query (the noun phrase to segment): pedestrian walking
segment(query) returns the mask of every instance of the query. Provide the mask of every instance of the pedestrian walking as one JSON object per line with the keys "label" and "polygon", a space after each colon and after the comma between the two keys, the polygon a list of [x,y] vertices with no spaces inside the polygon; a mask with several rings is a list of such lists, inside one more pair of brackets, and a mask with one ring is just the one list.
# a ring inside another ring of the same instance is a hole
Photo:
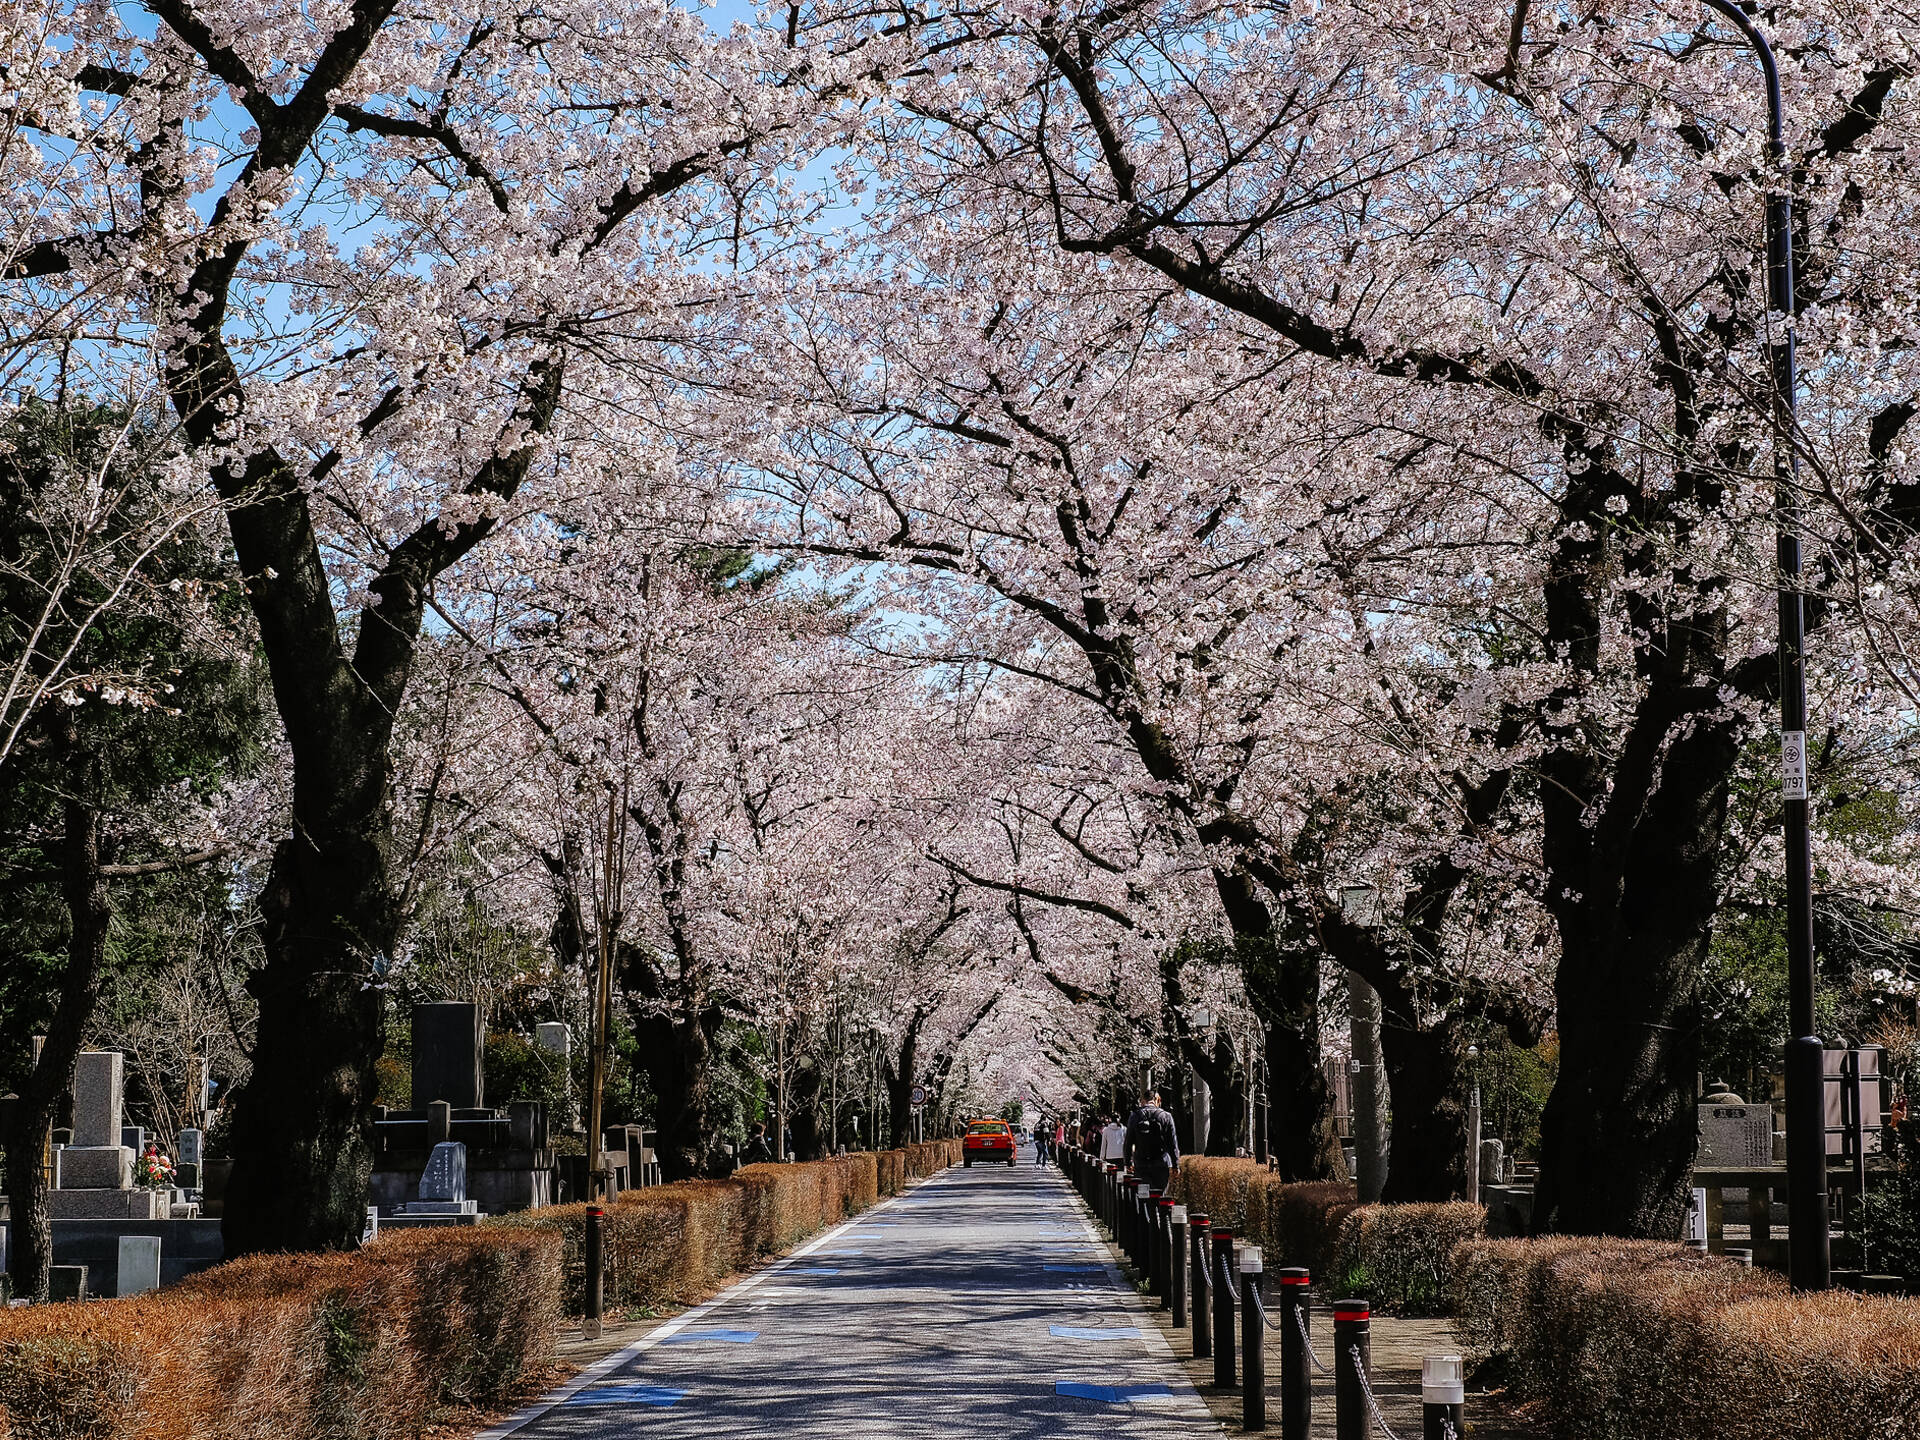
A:
{"label": "pedestrian walking", "polygon": [[1099,1133],[1099,1157],[1103,1163],[1124,1164],[1126,1156],[1127,1130],[1121,1125],[1116,1117],[1109,1115]]}
{"label": "pedestrian walking", "polygon": [[1126,1149],[1133,1172],[1143,1177],[1150,1188],[1166,1192],[1179,1159],[1178,1145],[1173,1116],[1160,1105],[1160,1096],[1156,1091],[1133,1113],[1125,1134]]}

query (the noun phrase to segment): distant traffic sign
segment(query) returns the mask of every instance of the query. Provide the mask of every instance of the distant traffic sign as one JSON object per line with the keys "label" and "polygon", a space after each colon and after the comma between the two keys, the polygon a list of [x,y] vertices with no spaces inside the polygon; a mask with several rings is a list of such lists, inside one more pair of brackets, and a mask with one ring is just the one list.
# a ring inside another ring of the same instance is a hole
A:
{"label": "distant traffic sign", "polygon": [[912,1087],[911,1094],[911,1105],[917,1108],[924,1105],[927,1097],[926,1088],[922,1085],[917,1084]]}

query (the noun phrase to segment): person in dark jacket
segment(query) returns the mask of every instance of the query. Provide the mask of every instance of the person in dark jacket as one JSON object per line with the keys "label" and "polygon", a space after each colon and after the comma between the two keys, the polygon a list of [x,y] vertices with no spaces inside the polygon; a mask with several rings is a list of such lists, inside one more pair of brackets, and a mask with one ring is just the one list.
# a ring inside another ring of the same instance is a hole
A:
{"label": "person in dark jacket", "polygon": [[771,1162],[774,1158],[773,1151],[768,1139],[766,1126],[762,1124],[756,1126],[752,1137],[744,1148],[740,1158],[741,1165]]}
{"label": "person in dark jacket", "polygon": [[1127,1156],[1133,1172],[1145,1179],[1150,1188],[1165,1192],[1180,1158],[1173,1116],[1161,1106],[1161,1096],[1155,1091],[1130,1117],[1127,1129]]}

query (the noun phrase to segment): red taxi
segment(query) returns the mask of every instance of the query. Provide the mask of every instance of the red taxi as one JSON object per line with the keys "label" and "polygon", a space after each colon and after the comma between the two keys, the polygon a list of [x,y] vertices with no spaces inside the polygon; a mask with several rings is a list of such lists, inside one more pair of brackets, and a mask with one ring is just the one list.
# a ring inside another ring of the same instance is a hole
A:
{"label": "red taxi", "polygon": [[1005,1121],[984,1119],[971,1122],[963,1139],[963,1161],[968,1168],[977,1160],[984,1162],[994,1161],[1014,1165],[1016,1158],[1015,1141],[1009,1124]]}

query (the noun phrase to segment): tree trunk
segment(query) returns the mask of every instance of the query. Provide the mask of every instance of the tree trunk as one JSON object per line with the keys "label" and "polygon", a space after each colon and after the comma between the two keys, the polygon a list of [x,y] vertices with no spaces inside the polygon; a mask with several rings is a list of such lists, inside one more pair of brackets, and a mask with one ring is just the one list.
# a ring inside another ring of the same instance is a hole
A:
{"label": "tree trunk", "polygon": [[101,867],[99,812],[71,797],[63,805],[62,889],[70,920],[67,961],[55,1016],[14,1109],[7,1140],[6,1180],[11,1213],[8,1265],[16,1298],[46,1300],[49,1291],[52,1239],[44,1161],[60,1101],[72,1088],[78,1055],[100,993],[112,909]]}
{"label": "tree trunk", "polygon": [[[375,1091],[375,1066],[384,1048],[384,1004],[370,973],[374,957],[391,955],[398,924],[382,846],[371,837],[388,829],[384,795],[364,825],[345,825],[331,835],[317,826],[279,844],[261,901],[261,934],[267,961],[246,983],[261,1006],[251,1076],[234,1098],[233,1165],[221,1225],[226,1253],[352,1248],[363,1229],[371,1164],[371,1107]],[[368,759],[385,775],[385,755]]]}
{"label": "tree trunk", "polygon": [[1380,1199],[1387,1203],[1450,1201],[1462,1198],[1466,1179],[1466,1109],[1462,1097],[1464,1046],[1457,1023],[1444,1022],[1422,1029],[1389,1012],[1384,1018],[1379,1035],[1391,1097],[1390,1149],[1387,1173]]}
{"label": "tree trunk", "polygon": [[1260,1024],[1267,1068],[1268,1144],[1282,1177],[1289,1181],[1323,1180],[1338,1174],[1339,1143],[1333,1115],[1332,1094],[1321,1065],[1318,952],[1280,946],[1270,941],[1258,947],[1243,947],[1245,984]]}
{"label": "tree trunk", "polygon": [[788,1114],[793,1136],[793,1158],[804,1161],[824,1159],[828,1152],[821,1110],[821,1099],[824,1077],[817,1063],[803,1059],[795,1068],[788,1096]]}
{"label": "tree trunk", "polygon": [[[1734,747],[1725,732],[1698,721],[1696,730],[1673,745],[1662,784],[1648,800],[1612,905],[1587,904],[1588,924],[1562,925],[1562,955],[1555,983],[1561,1068],[1542,1118],[1541,1165],[1533,1219],[1537,1231],[1673,1239],[1681,1234],[1697,1140],[1693,1093],[1699,1066],[1698,989],[1717,901],[1715,874]],[[1556,889],[1574,883],[1557,871],[1551,877]]]}
{"label": "tree trunk", "polygon": [[917,1061],[917,1046],[919,1030],[925,1019],[924,1013],[916,1011],[901,1040],[897,1059],[890,1054],[884,1060],[884,1079],[887,1092],[890,1124],[889,1148],[902,1149],[911,1140],[911,1093]]}
{"label": "tree trunk", "polygon": [[1350,1035],[1353,1067],[1350,1071],[1350,1102],[1356,1161],[1355,1168],[1359,1198],[1365,1205],[1379,1202],[1390,1173],[1390,1084],[1382,1042],[1382,1007],[1378,992],[1361,977],[1349,972],[1348,981],[1351,1014]]}

